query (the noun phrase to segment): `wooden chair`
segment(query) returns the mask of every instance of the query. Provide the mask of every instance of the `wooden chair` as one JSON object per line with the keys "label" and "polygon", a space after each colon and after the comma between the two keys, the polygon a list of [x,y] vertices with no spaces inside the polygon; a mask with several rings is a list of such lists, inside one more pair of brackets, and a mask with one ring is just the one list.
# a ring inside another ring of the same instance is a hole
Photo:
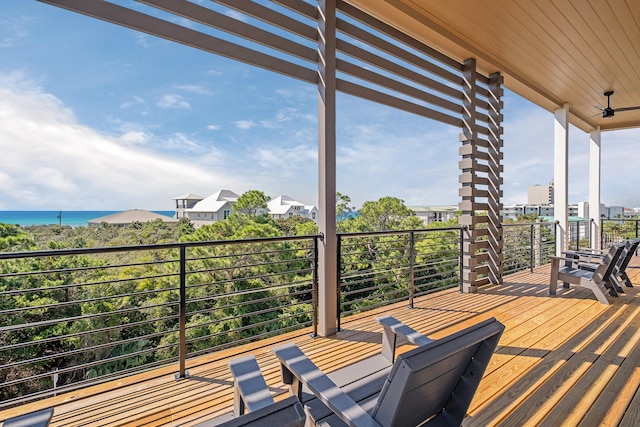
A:
{"label": "wooden chair", "polygon": [[[319,370],[295,344],[286,344],[273,349],[281,363],[283,382],[291,385],[291,393],[303,400],[307,417],[307,425],[340,426],[390,426],[411,427],[419,425],[430,426],[460,426],[505,326],[494,319],[489,319],[446,337],[426,343],[397,357],[393,365],[387,370],[363,377],[342,388]],[[303,393],[303,387],[310,391],[311,395]]]}
{"label": "wooden chair", "polygon": [[[552,296],[556,294],[557,284],[559,280],[565,283],[565,288],[570,284],[578,285],[591,290],[599,301],[604,304],[609,304],[606,294],[610,292],[606,289],[611,286],[609,279],[625,247],[624,243],[619,243],[612,246],[609,251],[600,261],[593,272],[579,267],[579,259],[566,257],[551,257],[551,270],[549,292]],[[566,262],[564,266],[560,265],[562,261]]]}

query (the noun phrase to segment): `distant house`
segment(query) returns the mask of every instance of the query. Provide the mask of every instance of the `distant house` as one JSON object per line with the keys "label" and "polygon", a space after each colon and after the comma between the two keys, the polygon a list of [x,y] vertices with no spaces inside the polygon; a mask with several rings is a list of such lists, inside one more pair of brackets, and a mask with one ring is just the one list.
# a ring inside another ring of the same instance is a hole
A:
{"label": "distant house", "polygon": [[204,197],[191,193],[187,193],[187,194],[173,198],[176,202],[176,212],[175,217],[178,219],[185,217],[187,217],[185,211],[192,208],[200,201],[204,199]]}
{"label": "distant house", "polygon": [[232,213],[232,208],[239,196],[231,190],[221,190],[205,198],[203,198],[190,193],[184,196],[175,198],[177,205],[181,207],[176,209],[176,215],[178,218],[183,217],[188,217],[196,227],[225,219]]}
{"label": "distant house", "polygon": [[312,205],[305,205],[285,195],[281,195],[267,203],[267,208],[269,216],[275,219],[283,219],[298,216],[311,219],[317,224],[318,216],[318,209]]}
{"label": "distant house", "polygon": [[128,225],[137,222],[143,223],[157,220],[159,219],[165,222],[176,222],[179,220],[167,216],[144,210],[135,209],[125,211],[116,213],[90,220],[88,221],[89,225],[95,225],[105,223],[116,225]]}
{"label": "distant house", "polygon": [[433,222],[445,222],[452,219],[456,218],[456,213],[458,210],[458,206],[450,205],[445,206],[429,206],[409,207],[409,209],[413,210],[418,217],[422,220],[425,225],[427,225]]}

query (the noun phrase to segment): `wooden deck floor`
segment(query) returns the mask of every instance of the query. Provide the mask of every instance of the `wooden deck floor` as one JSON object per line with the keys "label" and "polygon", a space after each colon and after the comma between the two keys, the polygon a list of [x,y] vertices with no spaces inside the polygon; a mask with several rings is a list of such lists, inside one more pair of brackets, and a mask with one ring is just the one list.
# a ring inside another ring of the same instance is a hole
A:
{"label": "wooden deck floor", "polygon": [[[548,295],[549,265],[532,272],[525,272],[506,277],[504,285],[484,287],[476,294],[461,294],[454,290],[440,292],[420,299],[413,310],[402,304],[346,319],[341,332],[329,338],[311,338],[306,331],[207,356],[189,365],[190,378],[178,381],[173,380],[174,368],[159,370],[0,412],[0,420],[44,406],[55,406],[52,427],[142,425],[189,426],[230,411],[232,403],[232,384],[226,363],[230,357],[248,353],[255,354],[272,392],[286,392],[279,380],[279,367],[269,348],[283,341],[295,341],[322,370],[331,371],[380,351],[381,330],[374,319],[383,312],[390,313],[425,334],[437,338],[489,317],[495,317],[506,325],[506,329],[471,405],[465,426],[588,426],[603,425],[640,426],[640,286],[636,286],[608,306],[600,304],[588,291],[579,289],[561,290],[554,298]],[[640,268],[629,268],[634,283],[640,284]],[[640,266],[640,259],[635,258],[632,265]]]}

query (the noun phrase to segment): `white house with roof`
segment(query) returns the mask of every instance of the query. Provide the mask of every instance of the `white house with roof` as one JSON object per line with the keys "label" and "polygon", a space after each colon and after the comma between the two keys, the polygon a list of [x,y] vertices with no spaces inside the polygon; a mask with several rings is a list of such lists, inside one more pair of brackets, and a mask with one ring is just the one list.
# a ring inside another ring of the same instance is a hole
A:
{"label": "white house with roof", "polygon": [[174,198],[176,205],[176,211],[175,218],[178,219],[188,216],[185,211],[194,208],[195,204],[204,199],[204,197],[192,193],[188,193]]}
{"label": "white house with roof", "polygon": [[450,205],[444,206],[409,206],[408,208],[414,211],[417,217],[421,219],[425,225],[427,225],[433,222],[444,222],[456,218],[456,213],[458,210],[458,206]]}
{"label": "white house with roof", "polygon": [[[210,196],[203,198],[194,194],[190,193],[174,198],[176,201],[176,218],[187,217],[197,227],[207,224],[226,219],[233,211],[233,205],[237,202],[239,195],[229,190],[220,190]],[[318,216],[318,209],[312,205],[306,205],[291,198],[285,195],[281,195],[272,200],[267,203],[267,209],[260,209],[257,214],[266,214],[275,219],[283,219],[298,216],[311,219],[317,224]]]}
{"label": "white house with roof", "polygon": [[177,204],[176,214],[177,218],[186,217],[190,219],[193,224],[197,226],[218,221],[227,218],[233,211],[233,205],[237,200],[239,195],[229,190],[221,190],[209,196],[196,201],[199,196],[195,196],[190,193],[188,195],[176,198]]}
{"label": "white house with roof", "polygon": [[267,203],[268,215],[274,219],[284,219],[296,216],[312,219],[317,225],[318,217],[318,209],[312,205],[306,205],[285,195],[281,195],[273,199]]}

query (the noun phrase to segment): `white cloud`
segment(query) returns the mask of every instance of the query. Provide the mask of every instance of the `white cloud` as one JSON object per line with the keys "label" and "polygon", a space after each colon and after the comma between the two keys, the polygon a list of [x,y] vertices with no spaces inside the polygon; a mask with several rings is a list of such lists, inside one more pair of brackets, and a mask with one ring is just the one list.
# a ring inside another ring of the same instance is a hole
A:
{"label": "white cloud", "polygon": [[299,146],[283,147],[262,146],[256,150],[255,161],[262,167],[268,170],[276,171],[279,176],[290,176],[295,175],[296,171],[308,168],[310,161],[313,166],[316,166],[318,152],[316,146],[304,145],[297,145]]}
{"label": "white cloud", "polygon": [[[2,155],[2,171],[0,175],[0,209],[125,209],[129,208],[168,209],[173,208],[171,198],[186,191],[209,193],[219,188],[240,187],[245,185],[243,179],[235,179],[230,170],[219,175],[203,167],[198,159],[183,161],[175,157],[164,157],[131,145],[149,137],[141,133],[131,132],[116,138],[101,134],[77,122],[72,112],[57,98],[45,92],[19,74],[0,75],[0,151]],[[183,135],[176,135],[171,143],[188,145],[195,144]]]}
{"label": "white cloud", "polygon": [[149,137],[146,133],[139,131],[130,131],[132,132],[127,132],[120,136],[118,140],[127,145],[145,145],[148,141]]}
{"label": "white cloud", "polygon": [[185,109],[189,109],[191,106],[181,95],[173,94],[164,94],[157,103],[158,106],[162,108]]}
{"label": "white cloud", "polygon": [[125,109],[127,109],[137,105],[142,105],[147,104],[145,100],[138,96],[132,96],[130,100],[122,104],[121,104],[120,108]]}
{"label": "white cloud", "polygon": [[254,122],[249,120],[241,120],[239,121],[235,121],[234,124],[238,129],[244,130],[248,130],[258,125]]}
{"label": "white cloud", "polygon": [[26,27],[26,25],[30,19],[26,17],[13,17],[9,19],[0,19],[0,48],[7,48],[16,46],[20,41],[22,39],[29,36],[30,32]]}
{"label": "white cloud", "polygon": [[152,45],[151,41],[154,40],[152,37],[144,33],[135,33],[135,36],[136,44],[144,48],[148,48]]}
{"label": "white cloud", "polygon": [[176,89],[183,90],[189,92],[198,94],[203,95],[210,95],[214,92],[212,92],[208,89],[202,86],[198,85],[193,85],[187,84],[185,85],[180,85],[176,86]]}
{"label": "white cloud", "polygon": [[211,124],[211,125],[206,126],[207,130],[216,131],[221,129],[222,127],[219,125]]}
{"label": "white cloud", "polygon": [[247,22],[247,18],[246,15],[243,14],[234,10],[230,10],[226,12],[226,15],[232,18],[243,22]]}

